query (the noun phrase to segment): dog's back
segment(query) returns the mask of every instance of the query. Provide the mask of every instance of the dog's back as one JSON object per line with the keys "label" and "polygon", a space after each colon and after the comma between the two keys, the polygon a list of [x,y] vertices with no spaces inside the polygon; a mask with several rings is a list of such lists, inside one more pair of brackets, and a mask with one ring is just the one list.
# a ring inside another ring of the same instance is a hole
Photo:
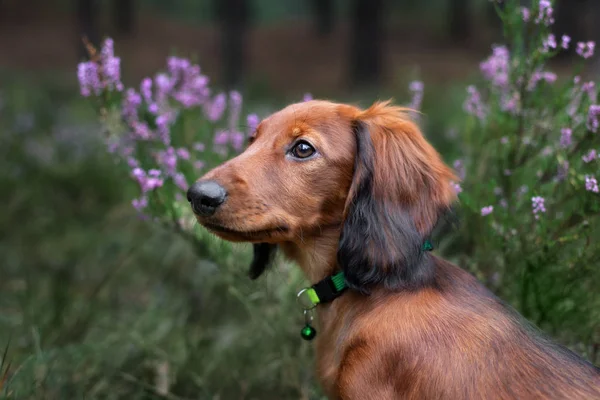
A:
{"label": "dog's back", "polygon": [[[350,383],[348,371],[358,362],[374,364],[359,369],[378,371],[385,398],[433,399],[600,399],[600,370],[569,350],[550,341],[492,294],[471,275],[446,261],[432,257],[436,272],[436,288],[393,294],[373,293],[370,308],[359,314],[364,316],[346,343],[339,369],[346,372],[337,383],[343,397],[344,387],[360,385],[360,379]],[[376,337],[368,327],[374,323],[388,325],[383,329],[378,329]],[[373,387],[373,377],[369,377],[369,386]]]}

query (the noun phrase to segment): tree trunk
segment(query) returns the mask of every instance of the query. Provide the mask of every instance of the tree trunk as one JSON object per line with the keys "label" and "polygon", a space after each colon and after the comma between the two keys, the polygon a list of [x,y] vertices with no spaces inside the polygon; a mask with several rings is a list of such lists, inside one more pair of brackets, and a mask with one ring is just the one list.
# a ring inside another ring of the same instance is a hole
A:
{"label": "tree trunk", "polygon": [[451,38],[455,41],[463,41],[469,38],[470,32],[470,0],[450,0],[448,13],[449,21],[449,33]]}
{"label": "tree trunk", "polygon": [[245,41],[246,33],[249,23],[249,0],[215,0],[217,17],[220,23],[221,29],[221,61],[223,73],[223,82],[226,87],[230,89],[239,86],[242,82],[245,63]]}
{"label": "tree trunk", "polygon": [[356,85],[373,85],[378,83],[381,77],[382,71],[382,55],[384,34],[383,21],[383,0],[354,0],[352,15],[350,58],[350,75],[352,83]]}
{"label": "tree trunk", "polygon": [[113,14],[114,24],[117,30],[120,35],[128,35],[132,34],[135,28],[135,5],[134,0],[113,0]]}
{"label": "tree trunk", "polygon": [[88,55],[87,50],[83,43],[83,38],[87,38],[94,46],[99,46],[99,40],[96,23],[97,5],[96,0],[76,0],[77,32],[77,49],[78,53],[81,58],[87,58]]}
{"label": "tree trunk", "polygon": [[311,4],[314,17],[315,30],[319,37],[325,37],[329,36],[333,29],[334,23],[334,4],[333,0],[311,0]]}

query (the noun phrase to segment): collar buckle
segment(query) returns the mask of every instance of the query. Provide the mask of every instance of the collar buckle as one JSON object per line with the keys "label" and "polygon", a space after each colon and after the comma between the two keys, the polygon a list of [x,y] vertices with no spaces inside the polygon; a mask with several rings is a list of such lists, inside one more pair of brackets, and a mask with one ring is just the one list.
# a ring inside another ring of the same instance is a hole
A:
{"label": "collar buckle", "polygon": [[311,310],[315,308],[320,302],[320,300],[313,287],[307,287],[300,290],[297,295],[297,301],[301,308],[305,311]]}

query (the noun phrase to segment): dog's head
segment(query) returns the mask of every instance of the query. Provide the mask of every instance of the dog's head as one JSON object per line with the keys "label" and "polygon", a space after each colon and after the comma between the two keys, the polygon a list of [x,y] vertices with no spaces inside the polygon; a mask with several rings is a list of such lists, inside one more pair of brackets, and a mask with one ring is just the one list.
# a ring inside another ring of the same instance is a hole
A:
{"label": "dog's head", "polygon": [[309,101],[291,105],[265,119],[260,123],[243,153],[209,172],[188,189],[188,198],[199,222],[209,230],[225,240],[254,243],[255,256],[250,273],[252,278],[258,277],[265,269],[278,243],[302,243],[309,238],[318,238],[326,227],[338,229],[337,264],[344,270],[348,286],[362,290],[380,282],[392,288],[419,286],[429,279],[430,271],[419,262],[423,240],[428,236],[440,215],[447,209],[456,197],[450,182],[455,176],[401,108],[378,102],[365,111],[352,106],[322,101]]}

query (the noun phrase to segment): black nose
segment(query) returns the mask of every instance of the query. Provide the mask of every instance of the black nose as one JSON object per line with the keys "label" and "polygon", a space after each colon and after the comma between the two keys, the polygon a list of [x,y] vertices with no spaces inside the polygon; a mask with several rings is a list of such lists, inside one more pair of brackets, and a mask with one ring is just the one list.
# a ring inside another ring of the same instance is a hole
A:
{"label": "black nose", "polygon": [[191,205],[194,212],[199,215],[209,216],[215,213],[217,209],[225,200],[227,196],[227,192],[224,188],[214,181],[198,181],[189,188],[187,192],[187,198]]}

